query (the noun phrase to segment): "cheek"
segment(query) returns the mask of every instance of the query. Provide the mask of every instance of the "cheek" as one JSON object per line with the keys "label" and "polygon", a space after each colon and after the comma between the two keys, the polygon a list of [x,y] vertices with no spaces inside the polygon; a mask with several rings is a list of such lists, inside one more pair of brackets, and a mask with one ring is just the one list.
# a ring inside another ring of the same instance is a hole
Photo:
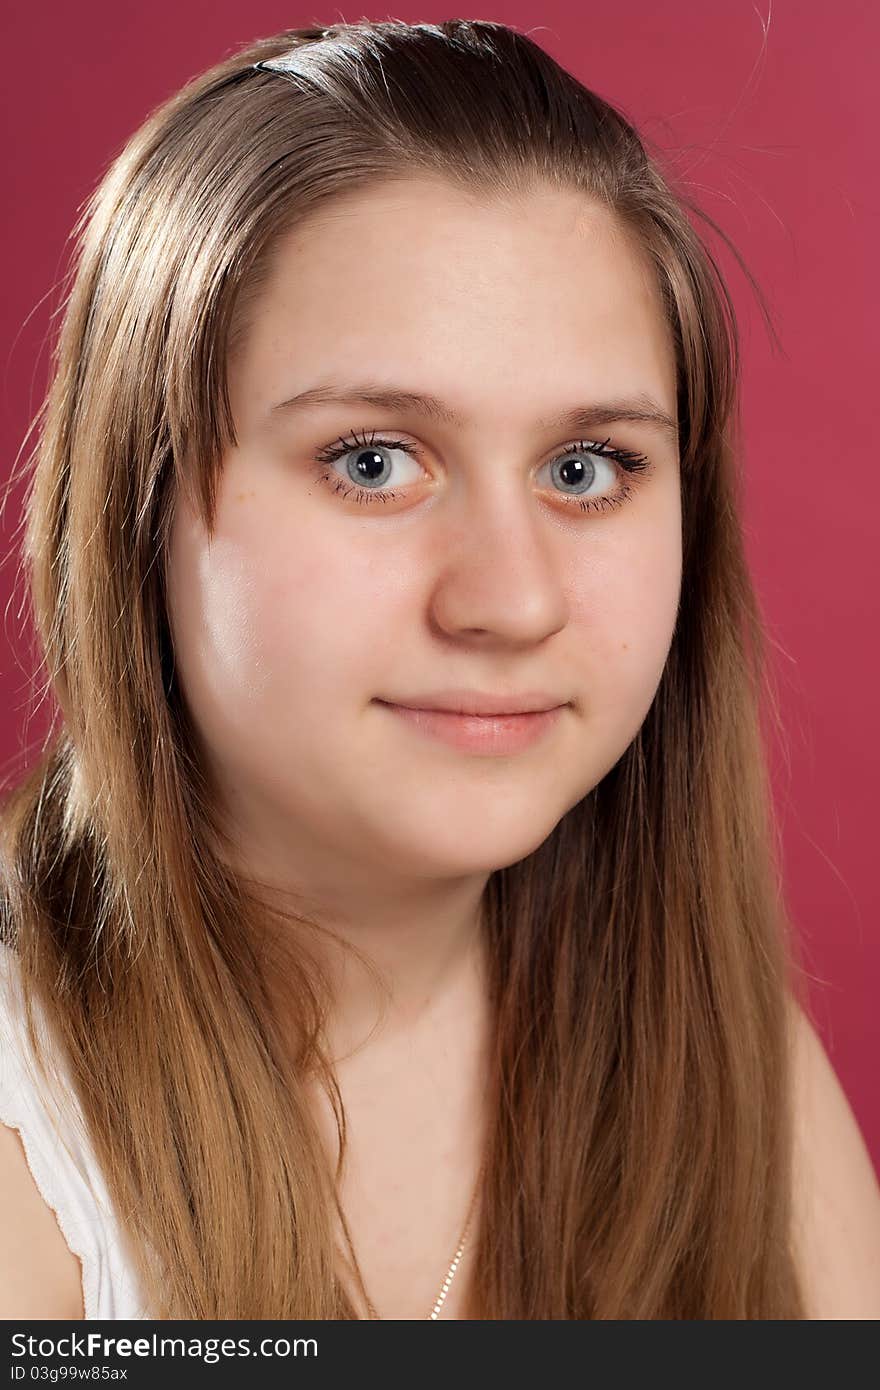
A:
{"label": "cheek", "polygon": [[326,716],[329,703],[367,702],[377,690],[368,688],[368,671],[380,670],[387,627],[373,567],[358,569],[350,548],[327,531],[274,525],[248,498],[248,505],[219,507],[215,536],[209,540],[197,520],[184,511],[175,520],[170,540],[168,605],[178,674],[189,703],[210,743],[220,747],[232,737],[253,739],[262,729],[270,740],[282,727],[307,734],[311,725]]}
{"label": "cheek", "polygon": [[585,713],[591,724],[598,720],[606,727],[608,748],[623,747],[635,736],[649,709],[661,679],[673,637],[680,598],[682,558],[680,528],[674,512],[654,526],[621,533],[582,564],[571,601],[571,622],[577,633],[576,645]]}
{"label": "cheek", "polygon": [[296,700],[304,718],[326,719],[329,708],[354,711],[381,691],[381,675],[393,647],[387,602],[391,595],[383,593],[384,580],[377,577],[376,557],[361,564],[350,546],[329,535],[313,536],[298,535],[296,546],[273,552],[264,551],[260,573],[254,577],[248,603],[252,630],[266,675],[263,691],[264,700]]}

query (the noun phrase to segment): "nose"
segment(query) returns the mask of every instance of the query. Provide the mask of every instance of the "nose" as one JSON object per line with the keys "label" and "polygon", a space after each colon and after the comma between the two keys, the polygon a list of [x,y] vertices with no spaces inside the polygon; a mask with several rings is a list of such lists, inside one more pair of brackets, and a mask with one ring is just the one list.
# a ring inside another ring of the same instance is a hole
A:
{"label": "nose", "polygon": [[565,579],[566,548],[560,544],[560,533],[549,524],[545,508],[537,499],[532,483],[513,486],[509,477],[487,469],[481,480],[449,505],[454,511],[443,531],[438,549],[437,576],[431,592],[432,617],[444,634],[460,637],[465,635],[523,645],[539,643],[564,627],[568,612]]}

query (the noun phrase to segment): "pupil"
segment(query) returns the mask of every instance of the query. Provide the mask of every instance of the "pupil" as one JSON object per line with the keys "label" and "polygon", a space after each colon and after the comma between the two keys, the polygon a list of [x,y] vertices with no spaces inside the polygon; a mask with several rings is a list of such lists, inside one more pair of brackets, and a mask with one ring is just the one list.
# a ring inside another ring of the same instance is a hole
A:
{"label": "pupil", "polygon": [[588,469],[582,460],[575,458],[570,458],[563,461],[559,467],[559,473],[565,483],[574,484],[591,481],[595,471],[594,465],[590,464]]}
{"label": "pupil", "polygon": [[[362,450],[356,458],[356,467],[359,473],[371,480],[383,473],[385,465],[382,457],[376,450]],[[371,460],[365,465],[363,460]]]}

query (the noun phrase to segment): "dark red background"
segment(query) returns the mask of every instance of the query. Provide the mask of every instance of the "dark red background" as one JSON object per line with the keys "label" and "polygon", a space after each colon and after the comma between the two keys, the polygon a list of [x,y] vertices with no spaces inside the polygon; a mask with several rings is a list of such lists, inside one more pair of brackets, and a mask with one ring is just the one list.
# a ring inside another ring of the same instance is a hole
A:
{"label": "dark red background", "polygon": [[[774,352],[747,282],[724,247],[713,243],[734,293],[743,334],[747,489],[745,525],[753,570],[768,623],[787,736],[773,751],[774,784],[782,832],[787,896],[808,957],[816,1022],[880,1168],[880,1097],[876,1088],[880,946],[876,793],[878,778],[878,434],[878,210],[876,89],[880,7],[868,0],[593,0],[588,3],[497,3],[486,15],[528,32],[580,79],[623,108],[644,134],[672,153],[694,194],[734,240],[768,296],[785,355]],[[251,38],[306,24],[389,17],[386,11],[225,0],[128,6],[92,0],[76,5],[7,5],[3,22],[6,214],[0,379],[1,480],[9,477],[46,381],[47,345],[68,236],[79,207],[114,154],[149,111],[191,76]],[[33,659],[13,552],[0,578],[4,622],[0,645],[0,758],[4,780],[45,726],[42,712],[26,718]],[[19,485],[8,497],[0,541],[5,552],[18,547],[22,490]],[[399,4],[390,14],[406,20],[438,20],[463,13],[458,7]]]}

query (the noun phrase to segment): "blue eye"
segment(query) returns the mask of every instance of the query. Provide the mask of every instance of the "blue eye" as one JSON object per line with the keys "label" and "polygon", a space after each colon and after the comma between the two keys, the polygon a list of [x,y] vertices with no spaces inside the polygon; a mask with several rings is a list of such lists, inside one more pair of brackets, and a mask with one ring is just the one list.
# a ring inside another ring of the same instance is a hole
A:
{"label": "blue eye", "polygon": [[[577,440],[547,464],[552,478],[573,489],[566,500],[584,511],[603,511],[620,506],[631,495],[633,488],[626,478],[646,472],[652,466],[645,455],[611,446],[609,438],[602,442]],[[398,501],[401,494],[384,486],[393,467],[384,455],[400,449],[414,460],[418,460],[418,449],[409,442],[354,432],[320,450],[315,457],[320,481],[345,498],[360,504]],[[611,492],[590,492],[605,463],[616,483]],[[333,463],[350,455],[353,461],[346,465],[347,478],[332,468]]]}

